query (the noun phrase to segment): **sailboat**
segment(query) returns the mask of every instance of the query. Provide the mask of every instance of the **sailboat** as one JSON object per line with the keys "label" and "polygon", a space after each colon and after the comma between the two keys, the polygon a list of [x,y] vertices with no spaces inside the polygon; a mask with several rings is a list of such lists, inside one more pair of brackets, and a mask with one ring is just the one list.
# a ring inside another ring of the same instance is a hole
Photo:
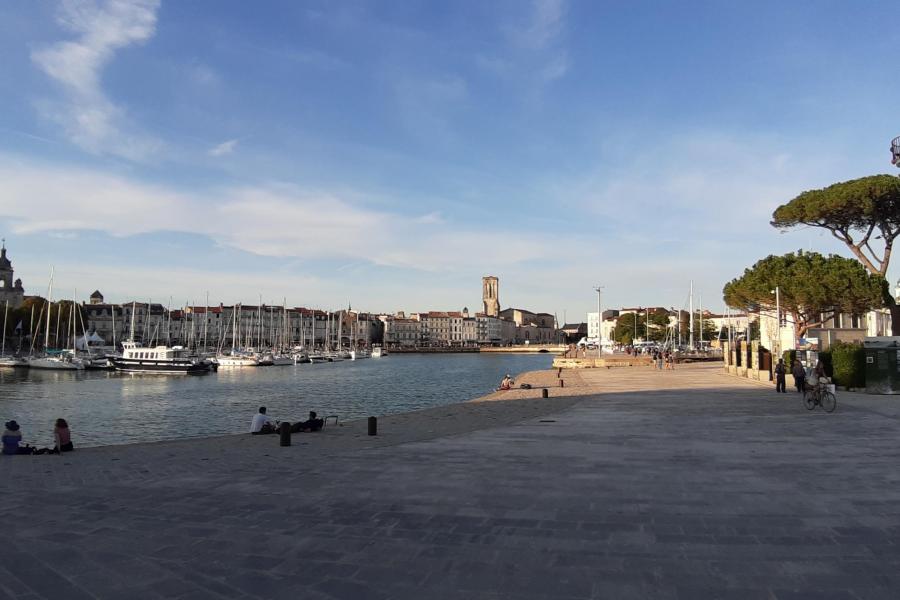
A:
{"label": "sailboat", "polygon": [[4,312],[3,327],[2,332],[0,332],[0,336],[2,336],[2,342],[0,342],[0,367],[11,367],[24,366],[26,365],[26,361],[20,357],[14,356],[6,356],[5,351],[6,331],[9,306],[9,301],[6,300]]}
{"label": "sailboat", "polygon": [[233,305],[232,310],[233,321],[232,330],[232,349],[230,354],[219,353],[216,357],[215,360],[219,367],[224,367],[228,368],[237,367],[256,367],[260,365],[259,359],[256,354],[242,351],[237,348],[235,342],[238,337],[237,315],[238,305]]}
{"label": "sailboat", "polygon": [[[83,361],[76,357],[74,346],[74,334],[73,337],[73,350],[58,350],[54,351],[49,349],[50,315],[50,309],[52,305],[52,293],[53,271],[51,266],[51,273],[48,291],[47,306],[47,313],[44,344],[45,352],[45,356],[28,358],[27,363],[29,368],[49,370],[84,370],[85,366]],[[72,308],[74,315],[74,300]],[[75,319],[71,319],[73,323]]]}

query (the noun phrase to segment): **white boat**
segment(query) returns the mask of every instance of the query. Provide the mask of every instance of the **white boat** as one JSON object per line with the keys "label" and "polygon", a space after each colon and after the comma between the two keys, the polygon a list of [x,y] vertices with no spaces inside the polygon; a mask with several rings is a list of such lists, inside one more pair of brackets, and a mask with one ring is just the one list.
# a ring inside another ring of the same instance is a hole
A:
{"label": "white boat", "polygon": [[123,355],[109,358],[117,371],[136,373],[185,374],[197,374],[210,372],[211,366],[209,362],[187,356],[188,351],[182,347],[157,346],[153,348],[144,348],[134,341],[123,342]]}
{"label": "white boat", "polygon": [[215,360],[219,367],[231,368],[238,367],[255,367],[259,366],[259,360],[255,355],[237,353],[229,355],[218,355]]}
{"label": "white boat", "polygon": [[[30,357],[27,361],[28,368],[50,370],[85,370],[85,365],[84,361],[76,357],[73,334],[73,350],[49,350],[49,336],[51,316],[53,276],[53,268],[51,267],[50,283],[48,288],[47,309],[44,344],[45,352],[44,356]],[[73,301],[70,321],[74,328],[74,301]]]}
{"label": "white boat", "polygon": [[28,366],[27,362],[24,358],[12,356],[0,356],[0,367],[24,367]]}
{"label": "white boat", "polygon": [[383,349],[381,346],[374,346],[372,349],[371,354],[371,358],[380,358],[387,354]]}
{"label": "white boat", "polygon": [[279,354],[273,354],[272,357],[272,365],[277,366],[283,366],[292,365],[296,364],[295,358],[289,355]]}
{"label": "white boat", "polygon": [[311,363],[318,363],[329,362],[328,357],[322,352],[314,352],[314,353],[307,355]]}
{"label": "white boat", "polygon": [[62,351],[58,353],[49,353],[45,356],[41,357],[32,357],[27,360],[27,367],[34,369],[57,370],[85,370],[85,364],[83,360],[74,356],[70,351]]}

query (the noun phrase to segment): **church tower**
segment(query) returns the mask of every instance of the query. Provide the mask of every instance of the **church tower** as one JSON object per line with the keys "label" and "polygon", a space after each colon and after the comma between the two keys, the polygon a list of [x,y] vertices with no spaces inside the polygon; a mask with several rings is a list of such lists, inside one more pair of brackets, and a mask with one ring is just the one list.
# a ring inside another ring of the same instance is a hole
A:
{"label": "church tower", "polygon": [[499,279],[495,276],[485,276],[483,279],[483,300],[484,312],[487,316],[498,317],[500,312],[499,295]]}
{"label": "church tower", "polygon": [[18,308],[22,303],[24,299],[24,291],[21,280],[13,280],[14,272],[12,265],[7,257],[4,238],[0,247],[0,305],[5,305],[8,300],[10,308]]}

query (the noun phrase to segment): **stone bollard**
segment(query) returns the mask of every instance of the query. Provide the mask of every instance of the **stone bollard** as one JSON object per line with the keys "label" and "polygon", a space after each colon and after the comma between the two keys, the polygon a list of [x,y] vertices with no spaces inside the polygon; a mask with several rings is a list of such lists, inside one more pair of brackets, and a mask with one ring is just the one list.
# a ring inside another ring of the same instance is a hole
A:
{"label": "stone bollard", "polygon": [[287,446],[291,446],[291,424],[288,422],[281,422],[279,427],[280,441],[280,446],[284,447]]}
{"label": "stone bollard", "polygon": [[373,436],[377,435],[377,418],[371,415],[368,419],[368,435]]}
{"label": "stone bollard", "polygon": [[565,383],[563,379],[560,379],[560,386],[561,388],[565,387]]}
{"label": "stone bollard", "polygon": [[547,388],[543,388],[541,397],[544,398],[548,398],[549,394],[548,390]]}

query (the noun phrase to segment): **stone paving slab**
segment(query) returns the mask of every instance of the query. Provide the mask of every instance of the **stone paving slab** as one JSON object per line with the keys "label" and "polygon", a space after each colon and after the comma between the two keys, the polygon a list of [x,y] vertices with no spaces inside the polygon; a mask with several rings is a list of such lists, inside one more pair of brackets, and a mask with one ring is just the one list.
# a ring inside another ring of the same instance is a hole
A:
{"label": "stone paving slab", "polygon": [[399,418],[376,439],[359,436],[355,424],[320,437],[295,436],[291,448],[278,448],[276,439],[244,436],[79,451],[65,457],[2,457],[4,491],[0,498],[6,544],[0,544],[0,598],[309,598],[313,599],[462,598],[470,599],[721,598],[900,598],[900,424],[891,399],[839,395],[839,409],[831,415],[803,410],[796,394],[781,394],[698,367],[669,372],[582,372],[583,395],[560,399],[473,403]]}

